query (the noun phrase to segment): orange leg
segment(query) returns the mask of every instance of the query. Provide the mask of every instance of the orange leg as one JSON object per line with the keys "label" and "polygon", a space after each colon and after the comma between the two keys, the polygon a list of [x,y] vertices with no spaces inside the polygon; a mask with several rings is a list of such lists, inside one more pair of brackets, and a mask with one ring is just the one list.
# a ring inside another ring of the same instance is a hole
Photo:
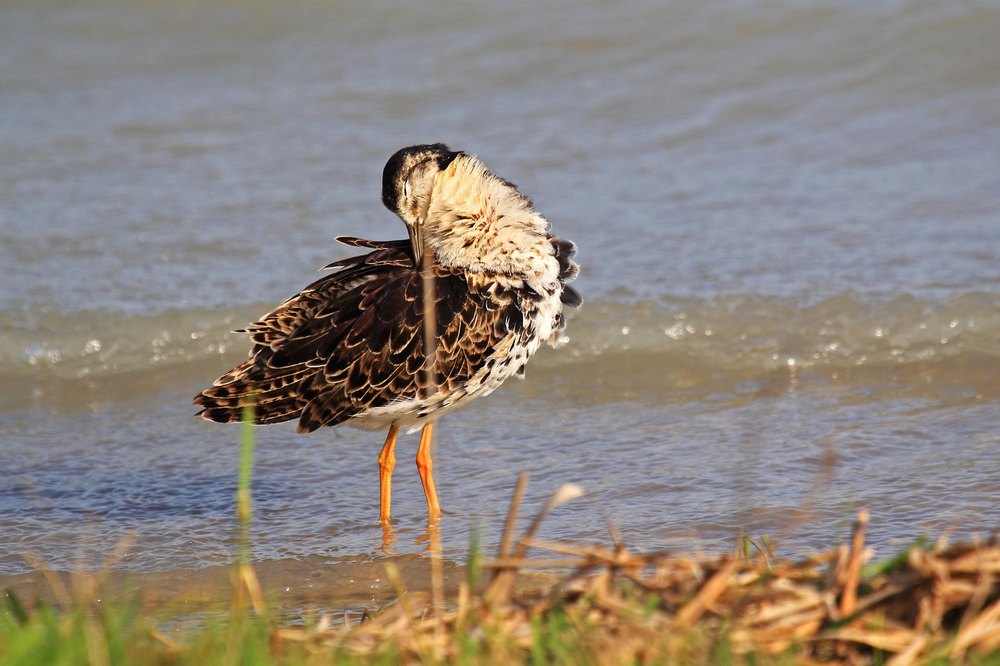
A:
{"label": "orange leg", "polygon": [[433,431],[433,422],[427,422],[423,427],[416,457],[416,463],[421,479],[427,503],[429,520],[434,520],[442,515],[438,500],[432,474],[433,464],[431,454],[431,447]]}
{"label": "orange leg", "polygon": [[386,520],[386,522],[381,523],[382,531],[382,551],[385,555],[390,556],[396,555],[394,544],[396,537],[390,522]]}
{"label": "orange leg", "polygon": [[394,423],[389,430],[383,447],[378,458],[380,482],[380,515],[379,522],[385,524],[389,523],[391,498],[391,479],[396,460],[394,453],[394,448],[399,429]]}

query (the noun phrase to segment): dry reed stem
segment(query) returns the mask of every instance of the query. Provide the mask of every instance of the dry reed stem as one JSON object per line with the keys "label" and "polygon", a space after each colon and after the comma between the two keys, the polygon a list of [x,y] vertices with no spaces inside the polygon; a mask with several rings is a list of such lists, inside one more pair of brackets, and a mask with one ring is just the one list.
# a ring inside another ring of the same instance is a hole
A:
{"label": "dry reed stem", "polygon": [[[563,484],[549,499],[536,515],[522,536],[512,556],[513,561],[523,560],[532,539],[546,516],[555,508],[582,495],[584,490],[575,484]],[[517,573],[517,569],[499,568],[484,593],[484,597],[491,605],[503,605],[509,602],[510,596]],[[518,488],[515,492],[507,517],[507,524],[512,525],[516,522],[516,516],[523,493],[522,482],[519,477]],[[504,549],[508,544],[502,543],[500,548]],[[526,483],[526,476],[523,482]]]}
{"label": "dry reed stem", "polygon": [[920,635],[916,635],[909,645],[903,650],[897,653],[886,662],[886,666],[910,666],[916,663],[919,656],[926,647],[928,640],[926,636]]}
{"label": "dry reed stem", "polygon": [[238,585],[245,589],[249,597],[251,604],[255,611],[260,615],[264,614],[266,610],[264,599],[264,595],[255,571],[250,564],[243,563],[237,565],[237,571]]}
{"label": "dry reed stem", "polygon": [[842,616],[846,617],[854,612],[857,600],[857,587],[860,580],[860,574],[866,529],[869,518],[867,510],[861,509],[858,514],[854,527],[850,556],[846,569],[846,579],[841,600],[840,611]]}
{"label": "dry reed stem", "polygon": [[511,545],[513,540],[517,514],[527,485],[528,477],[527,473],[521,472],[518,477],[517,483],[505,521],[503,534],[498,553],[498,559],[505,559],[510,553]]}
{"label": "dry reed stem", "polygon": [[674,622],[677,627],[683,629],[690,627],[710,606],[714,604],[725,591],[733,586],[733,577],[739,565],[736,560],[729,560],[705,583],[695,596],[678,611],[675,617]]}

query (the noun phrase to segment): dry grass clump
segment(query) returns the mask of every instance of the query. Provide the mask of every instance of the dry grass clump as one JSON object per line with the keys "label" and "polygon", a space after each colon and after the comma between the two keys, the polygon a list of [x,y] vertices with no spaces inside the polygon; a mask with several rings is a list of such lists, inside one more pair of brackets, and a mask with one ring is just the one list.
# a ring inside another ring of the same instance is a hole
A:
{"label": "dry grass clump", "polygon": [[[895,666],[927,662],[992,661],[1000,659],[1000,545],[915,545],[888,561],[864,567],[871,551],[865,548],[866,512],[860,511],[850,543],[797,563],[778,560],[761,551],[712,557],[681,557],[665,553],[633,554],[613,534],[611,547],[584,547],[535,539],[537,529],[548,510],[580,493],[575,487],[565,487],[541,510],[515,545],[511,534],[524,486],[523,478],[516,491],[497,559],[482,565],[491,574],[488,583],[476,592],[474,583],[463,583],[454,602],[445,605],[438,589],[429,594],[406,591],[398,581],[399,600],[374,617],[353,627],[321,621],[318,627],[278,629],[274,643],[366,660],[389,654],[403,662],[656,663],[803,662],[829,661],[852,664],[887,663]],[[524,569],[567,567],[573,572],[545,593],[514,594],[514,582]],[[526,558],[528,548],[547,550],[554,557]]]}

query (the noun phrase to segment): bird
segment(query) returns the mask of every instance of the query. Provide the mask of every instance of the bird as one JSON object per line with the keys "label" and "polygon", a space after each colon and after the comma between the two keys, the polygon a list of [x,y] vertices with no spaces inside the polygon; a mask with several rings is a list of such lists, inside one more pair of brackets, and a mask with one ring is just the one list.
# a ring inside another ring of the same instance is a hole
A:
{"label": "bird", "polygon": [[252,405],[252,423],[268,424],[298,419],[296,431],[307,434],[325,426],[345,425],[388,432],[378,457],[380,488],[379,523],[388,526],[391,516],[391,485],[398,432],[421,433],[416,457],[430,522],[442,516],[433,478],[431,448],[436,418],[494,390],[512,376],[523,376],[525,364],[544,342],[556,347],[565,337],[565,308],[582,305],[580,293],[567,283],[578,275],[574,243],[550,234],[550,224],[514,184],[492,173],[478,157],[438,143],[407,146],[393,154],[382,169],[382,203],[402,220],[408,233],[407,239],[383,241],[341,236],[336,241],[368,252],[332,262],[324,268],[331,271],[239,332],[250,336],[249,358],[221,376],[193,399],[202,418],[221,423],[241,422],[245,406]]}

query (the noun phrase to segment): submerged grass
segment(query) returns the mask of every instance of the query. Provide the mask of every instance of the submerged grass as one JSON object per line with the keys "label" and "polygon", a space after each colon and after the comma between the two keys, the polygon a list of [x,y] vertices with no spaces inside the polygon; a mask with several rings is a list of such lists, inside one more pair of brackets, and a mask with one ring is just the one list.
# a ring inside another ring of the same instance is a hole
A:
{"label": "submerged grass", "polygon": [[[947,545],[919,541],[887,560],[866,565],[871,551],[864,546],[868,515],[861,511],[848,543],[800,562],[791,562],[775,557],[768,542],[747,542],[736,552],[713,557],[631,552],[613,533],[610,546],[587,546],[542,540],[535,535],[549,510],[581,494],[577,486],[563,486],[535,516],[519,539],[514,532],[527,479],[519,479],[496,558],[484,562],[478,548],[472,547],[465,577],[453,599],[443,599],[439,570],[429,591],[407,589],[391,561],[385,567],[399,598],[373,616],[353,624],[323,615],[292,626],[268,608],[249,557],[253,432],[245,418],[236,502],[238,534],[232,577],[232,599],[226,612],[194,624],[177,638],[168,638],[157,628],[177,619],[143,611],[137,596],[102,604],[101,588],[105,572],[64,577],[44,570],[57,603],[35,602],[30,608],[9,590],[0,617],[0,664],[35,666],[41,664],[394,664],[398,663],[529,664],[805,664],[818,662],[890,665],[963,663],[1000,665],[1000,547],[996,543]],[[542,592],[516,593],[515,583],[526,569],[557,567],[569,572]],[[528,559],[528,549],[549,551],[550,557]]]}

